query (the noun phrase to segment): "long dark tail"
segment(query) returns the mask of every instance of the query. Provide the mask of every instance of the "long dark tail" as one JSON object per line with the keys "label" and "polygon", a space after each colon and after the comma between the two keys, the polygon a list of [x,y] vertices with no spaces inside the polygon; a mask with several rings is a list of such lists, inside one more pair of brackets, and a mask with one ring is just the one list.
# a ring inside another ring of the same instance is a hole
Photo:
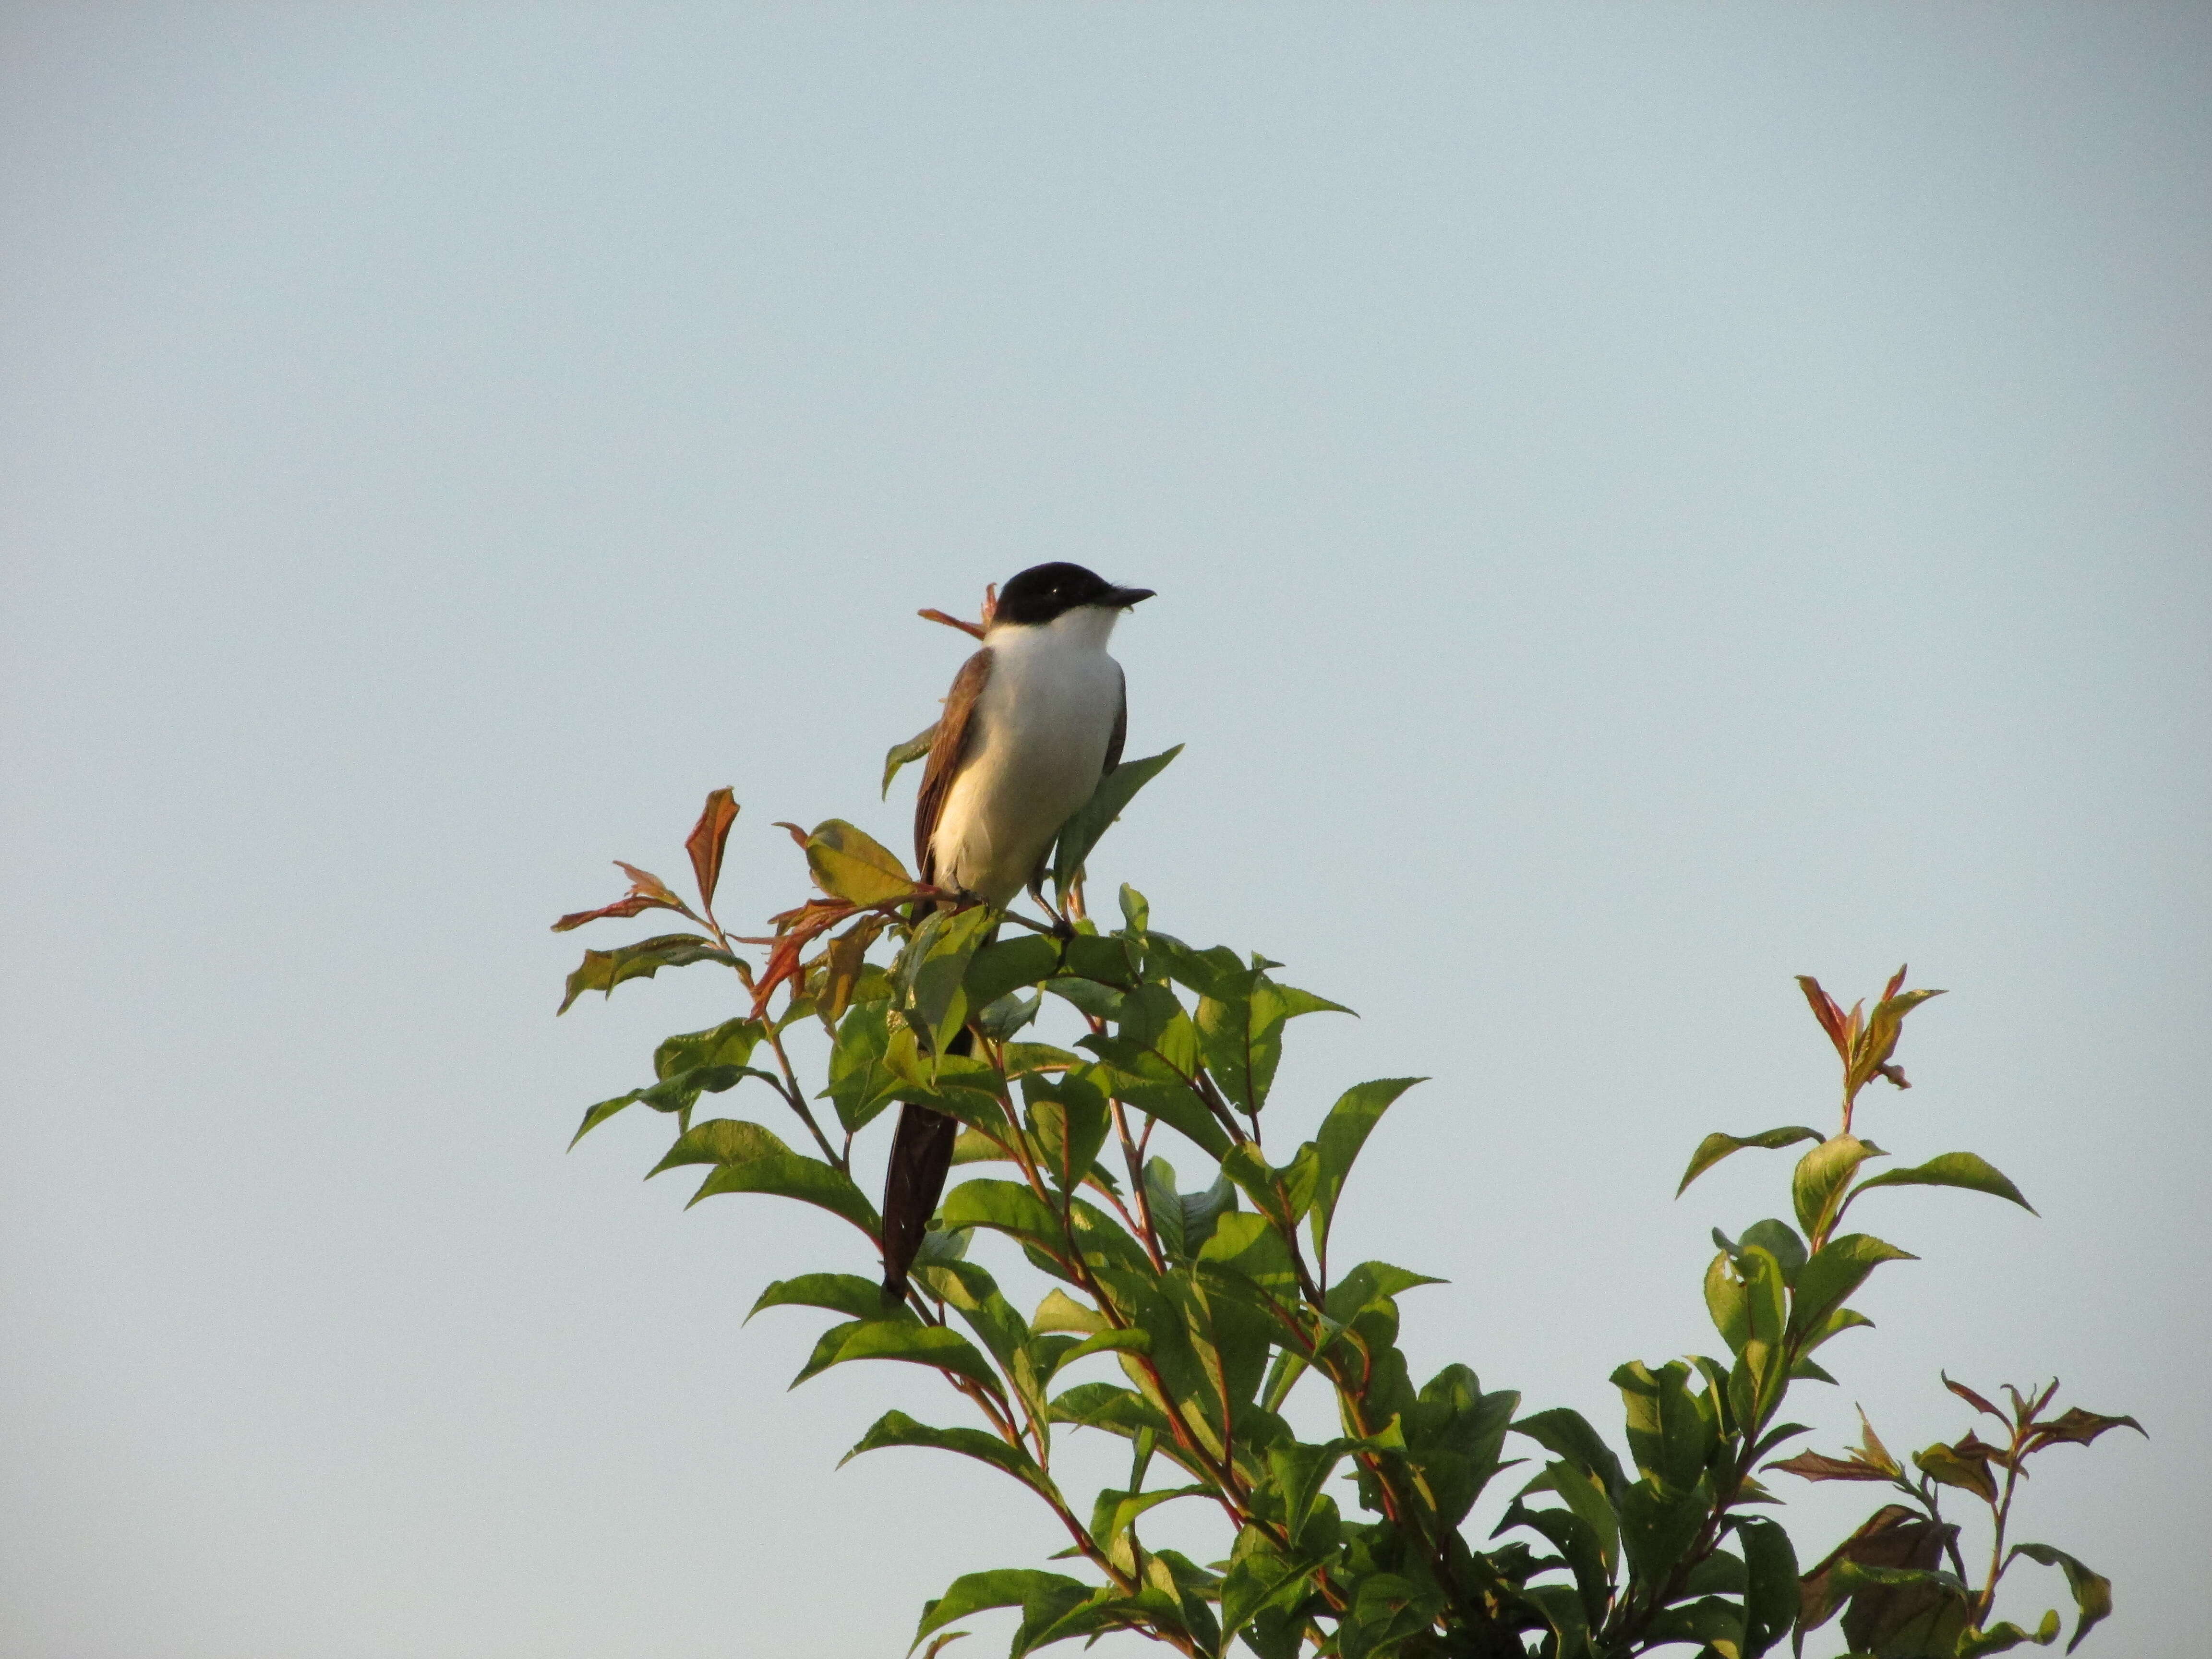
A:
{"label": "long dark tail", "polygon": [[[889,1304],[904,1300],[908,1273],[943,1192],[960,1126],[956,1119],[915,1101],[902,1103],[887,1170],[883,1206],[884,1300]],[[963,1054],[973,1050],[973,1033],[964,1028],[950,1042],[948,1052]]]}

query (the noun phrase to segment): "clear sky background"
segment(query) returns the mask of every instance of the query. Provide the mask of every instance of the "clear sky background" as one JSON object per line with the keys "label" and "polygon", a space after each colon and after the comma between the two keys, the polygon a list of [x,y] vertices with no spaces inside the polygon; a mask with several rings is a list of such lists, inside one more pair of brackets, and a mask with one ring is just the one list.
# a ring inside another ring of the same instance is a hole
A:
{"label": "clear sky background", "polygon": [[[1052,556],[1160,590],[1121,630],[1135,753],[1189,744],[1093,862],[1187,939],[1261,948],[1364,1017],[1300,1022],[1272,1112],[1287,1139],[1360,1077],[1427,1073],[1370,1147],[1339,1246],[1449,1277],[1406,1302],[1411,1354],[1618,1424],[1612,1367],[1715,1346],[1698,1292],[1708,1231],[1784,1209],[1787,1158],[1747,1153],[1672,1200],[1699,1136],[1828,1117],[1833,1062],[1790,975],[1867,994],[1900,961],[1952,994],[1914,1015],[1902,1055],[1917,1087],[1870,1094],[1864,1129],[1903,1159],[1979,1149],[2040,1207],[1915,1190],[1868,1200],[1866,1223],[1924,1257],[1879,1275],[1811,1410],[1832,1450],[1862,1402],[1893,1448],[1963,1431],[1937,1369],[1988,1385],[2047,1376],[2151,1430],[2045,1459],[2018,1524],[2113,1576],[2119,1608],[2092,1653],[2197,1651],[2207,1556],[2212,1133],[2212,14],[2201,8],[11,6],[0,9],[0,1651],[25,1659],[501,1659],[901,1652],[923,1600],[964,1570],[1039,1561],[1049,1524],[979,1468],[901,1451],[834,1465],[881,1409],[946,1417],[926,1373],[853,1366],[786,1394],[817,1326],[803,1310],[738,1321],[769,1278],[863,1261],[835,1222],[640,1179],[667,1126],[635,1113],[562,1154],[581,1107],[641,1081],[657,1037],[725,1016],[726,984],[696,969],[551,1016],[580,944],[547,922],[619,892],[615,856],[673,875],[703,793],[729,782],[743,801],[724,910],[759,915],[799,896],[800,863],[771,819],[848,815],[902,844],[912,784],[875,799],[882,751],[927,721],[966,642],[913,617]],[[1808,1556],[1870,1509],[1866,1489],[1823,1487],[1792,1509]]]}

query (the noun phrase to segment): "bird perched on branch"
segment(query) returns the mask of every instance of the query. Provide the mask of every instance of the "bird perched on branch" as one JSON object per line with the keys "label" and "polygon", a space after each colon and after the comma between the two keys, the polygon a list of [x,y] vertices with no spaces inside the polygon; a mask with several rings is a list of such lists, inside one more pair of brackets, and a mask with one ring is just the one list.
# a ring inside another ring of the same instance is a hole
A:
{"label": "bird perched on branch", "polygon": [[[982,645],[958,671],[931,743],[916,808],[915,850],[920,878],[942,890],[1003,907],[1026,886],[1042,907],[1044,861],[1060,830],[1120,761],[1127,724],[1125,675],[1105,648],[1116,621],[1152,590],[1116,586],[1078,564],[1054,562],[1025,569],[1005,584],[982,630]],[[957,1132],[957,1121],[919,1103],[903,1103],[890,1156],[883,1206],[885,1300],[903,1297],[909,1268],[941,1194]],[[973,1036],[963,1029],[951,1048],[967,1053]]]}

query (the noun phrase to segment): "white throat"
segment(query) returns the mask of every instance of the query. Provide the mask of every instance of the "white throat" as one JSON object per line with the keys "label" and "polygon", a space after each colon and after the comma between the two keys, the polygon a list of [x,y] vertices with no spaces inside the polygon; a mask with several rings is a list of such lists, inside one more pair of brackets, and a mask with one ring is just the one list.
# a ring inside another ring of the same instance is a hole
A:
{"label": "white throat", "polygon": [[1122,612],[1117,608],[1085,605],[1063,612],[1050,623],[995,623],[986,634],[986,641],[995,650],[1045,649],[1056,655],[1064,652],[1104,652],[1113,629]]}

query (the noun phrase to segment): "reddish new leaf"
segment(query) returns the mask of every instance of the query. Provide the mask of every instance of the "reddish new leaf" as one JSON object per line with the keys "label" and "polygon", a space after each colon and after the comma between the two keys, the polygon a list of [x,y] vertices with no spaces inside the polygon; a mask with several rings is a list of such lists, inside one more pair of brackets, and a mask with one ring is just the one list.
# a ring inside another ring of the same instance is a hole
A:
{"label": "reddish new leaf", "polygon": [[2106,1416],[2091,1413],[2076,1407],[2051,1421],[2036,1425],[2031,1432],[2027,1448],[2030,1452],[2057,1443],[2089,1444],[2105,1431],[2124,1425],[2148,1437],[2132,1416]]}
{"label": "reddish new leaf", "polygon": [[635,916],[651,908],[669,908],[688,915],[690,912],[678,897],[656,876],[619,860],[613,860],[631,878],[631,891],[616,902],[596,909],[562,915],[552,927],[552,932],[565,932],[598,919]]}
{"label": "reddish new leaf", "polygon": [[964,621],[933,608],[926,608],[916,612],[920,617],[953,628],[980,640],[984,636],[985,627],[979,623]]}
{"label": "reddish new leaf", "polygon": [[1848,1039],[1845,1035],[1844,1017],[1840,1007],[1813,976],[1800,975],[1796,979],[1815,1017],[1841,1056],[1848,1062],[1850,1057]]}
{"label": "reddish new leaf", "polygon": [[1843,1480],[1868,1481],[1888,1481],[1892,1477],[1889,1472],[1855,1456],[1842,1460],[1808,1450],[1790,1459],[1769,1462],[1765,1468],[1790,1473],[1811,1481]]}
{"label": "reddish new leaf", "polygon": [[565,915],[552,924],[552,932],[565,932],[599,919],[633,917],[651,908],[673,908],[659,900],[634,894],[599,908]]}
{"label": "reddish new leaf", "polygon": [[1851,1589],[1837,1582],[1849,1576],[1838,1571],[1844,1562],[1863,1567],[1928,1571],[1938,1567],[1947,1538],[1955,1537],[1958,1528],[1935,1522],[1903,1505],[1889,1504],[1879,1510],[1801,1581],[1801,1632],[1810,1632],[1826,1622],[1846,1598],[1852,1601],[1852,1612],[1845,1616],[1844,1634],[1855,1650],[1871,1649],[1878,1634],[1910,1620],[1936,1598],[1932,1588],[1871,1586]]}
{"label": "reddish new leaf", "polygon": [[979,622],[970,623],[933,608],[924,608],[916,613],[922,618],[953,628],[979,640],[982,639],[995,618],[997,588],[994,583],[987,586]]}
{"label": "reddish new leaf", "polygon": [[1968,1386],[1948,1378],[1948,1375],[1939,1372],[1945,1387],[1950,1391],[1983,1412],[2004,1421],[2003,1413],[1990,1401]]}
{"label": "reddish new leaf", "polygon": [[707,798],[701,817],[685,842],[704,906],[710,913],[719,879],[727,836],[738,811],[730,787],[713,790]]}
{"label": "reddish new leaf", "polygon": [[682,908],[681,902],[676,894],[656,875],[617,859],[613,862],[632,879],[634,894],[649,897],[673,908]]}

